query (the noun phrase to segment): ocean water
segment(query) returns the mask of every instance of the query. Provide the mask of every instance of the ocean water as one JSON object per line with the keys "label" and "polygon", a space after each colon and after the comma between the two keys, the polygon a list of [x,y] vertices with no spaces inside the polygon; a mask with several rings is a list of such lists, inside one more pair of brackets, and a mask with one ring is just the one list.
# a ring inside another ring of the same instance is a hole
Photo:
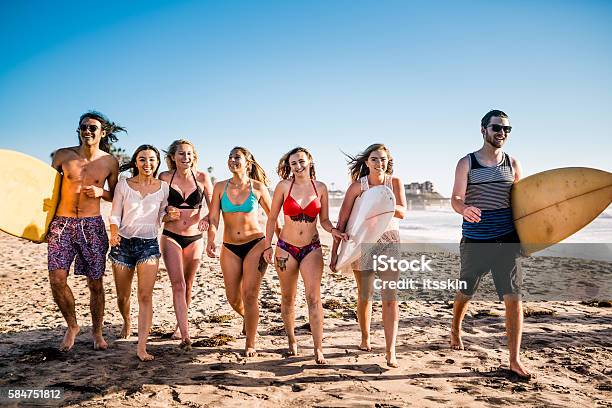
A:
{"label": "ocean water", "polygon": [[[461,237],[461,230],[462,218],[450,208],[442,208],[440,209],[408,212],[406,218],[400,222],[402,236],[411,241],[420,240],[423,242],[458,242]],[[595,219],[581,230],[564,240],[563,243],[612,243],[612,205]]]}

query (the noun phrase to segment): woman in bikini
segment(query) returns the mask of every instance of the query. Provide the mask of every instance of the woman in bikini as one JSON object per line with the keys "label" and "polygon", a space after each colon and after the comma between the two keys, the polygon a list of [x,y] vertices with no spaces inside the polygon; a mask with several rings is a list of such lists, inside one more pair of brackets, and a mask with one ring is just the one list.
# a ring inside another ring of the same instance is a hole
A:
{"label": "woman in bikini", "polygon": [[[271,264],[273,254],[275,259],[275,267],[278,274],[281,288],[281,312],[288,339],[289,355],[298,355],[298,346],[294,331],[295,323],[295,303],[298,275],[302,275],[309,314],[309,322],[313,338],[315,360],[317,364],[326,364],[322,349],[323,327],[323,313],[320,295],[321,280],[323,269],[323,256],[316,224],[318,216],[323,229],[340,239],[346,239],[346,235],[334,228],[328,217],[328,192],[325,184],[315,180],[315,170],[311,154],[305,148],[296,147],[281,157],[277,171],[281,179],[274,191],[271,210],[267,220],[264,256],[265,261]],[[284,213],[284,225],[280,233],[275,252],[272,249],[271,242],[281,208]]]}
{"label": "woman in bikini", "polygon": [[[379,240],[377,249],[399,251],[397,246],[400,242],[399,229],[399,220],[404,218],[406,211],[406,202],[403,182],[397,177],[393,177],[393,160],[387,147],[382,144],[373,144],[355,157],[350,157],[349,167],[352,183],[347,190],[341,207],[337,226],[340,231],[344,231],[355,201],[362,193],[370,187],[385,185],[393,191],[396,201],[395,215],[386,230]],[[370,338],[370,326],[372,311],[372,297],[374,289],[373,285],[375,276],[374,272],[370,270],[362,270],[363,266],[371,263],[371,253],[367,253],[351,265],[356,280],[358,292],[357,314],[362,336],[359,348],[366,351],[371,351]],[[395,290],[383,289],[382,294],[382,314],[386,345],[386,359],[389,367],[398,367],[395,349],[399,318],[399,312]],[[340,240],[334,240],[331,252],[330,270],[336,271],[337,253]],[[385,281],[397,280],[399,275],[396,271],[382,277]]]}
{"label": "woman in bikini", "polygon": [[178,338],[180,332],[181,348],[191,349],[191,342],[188,329],[188,310],[191,299],[191,292],[196,272],[199,268],[204,246],[202,234],[208,227],[208,217],[204,217],[203,200],[209,206],[212,190],[212,185],[209,175],[196,169],[198,157],[193,144],[186,140],[181,139],[173,142],[169,147],[166,154],[166,161],[169,171],[161,173],[159,178],[169,184],[169,191],[167,212],[171,218],[164,226],[160,242],[163,258],[172,285],[173,301],[177,322],[173,338]]}
{"label": "woman in bikini", "polygon": [[264,247],[264,233],[260,227],[258,214],[260,205],[267,215],[270,211],[271,199],[267,188],[268,180],[263,169],[248,150],[242,147],[234,147],[229,153],[228,166],[233,177],[219,182],[214,185],[210,214],[207,244],[207,256],[217,258],[215,241],[219,220],[220,212],[223,212],[224,231],[220,257],[221,268],[223,273],[226,295],[231,307],[244,318],[243,329],[246,333],[245,354],[249,358],[256,355],[255,342],[259,317],[259,294],[260,284],[268,264],[261,258]]}
{"label": "woman in bikini", "polygon": [[119,180],[115,190],[110,219],[110,243],[112,247],[109,255],[112,265],[117,294],[118,307],[124,320],[123,328],[120,337],[127,338],[131,334],[130,305],[131,286],[135,270],[138,277],[138,300],[139,308],[137,357],[144,362],[155,358],[145,350],[153,315],[152,300],[153,290],[158,270],[160,252],[157,238],[161,222],[170,220],[165,213],[168,195],[168,184],[156,178],[160,162],[160,152],[152,145],[142,145],[136,149],[129,163],[121,167],[120,171],[131,170],[133,178]]}

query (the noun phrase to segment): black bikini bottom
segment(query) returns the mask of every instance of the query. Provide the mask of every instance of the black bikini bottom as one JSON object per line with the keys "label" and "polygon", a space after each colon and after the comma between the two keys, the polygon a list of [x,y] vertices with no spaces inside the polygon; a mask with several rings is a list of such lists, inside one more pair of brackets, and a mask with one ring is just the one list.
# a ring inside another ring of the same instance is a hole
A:
{"label": "black bikini bottom", "polygon": [[179,244],[182,249],[184,249],[191,244],[197,240],[202,239],[202,233],[196,235],[190,236],[186,236],[175,233],[164,229],[161,234],[174,240],[178,244]]}
{"label": "black bikini bottom", "polygon": [[256,238],[252,240],[242,244],[233,244],[224,242],[223,245],[232,252],[236,255],[243,261],[247,255],[254,246],[264,238],[262,235],[262,237]]}

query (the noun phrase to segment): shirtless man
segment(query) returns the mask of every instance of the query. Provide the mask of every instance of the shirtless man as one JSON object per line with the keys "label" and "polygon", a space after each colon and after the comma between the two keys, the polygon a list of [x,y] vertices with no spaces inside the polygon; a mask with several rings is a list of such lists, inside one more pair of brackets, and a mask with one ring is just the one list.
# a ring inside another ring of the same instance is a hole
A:
{"label": "shirtless man", "polygon": [[[104,303],[103,277],[108,246],[108,239],[104,223],[100,214],[100,198],[112,201],[114,189],[118,179],[118,161],[109,152],[111,143],[117,140],[115,133],[126,130],[114,124],[103,115],[93,111],[81,115],[77,132],[79,136],[79,146],[58,149],[54,154],[52,166],[62,174],[60,200],[55,216],[50,225],[47,237],[48,243],[48,262],[49,278],[54,299],[67,323],[68,327],[59,348],[63,352],[71,349],[80,330],[76,317],[74,296],[66,281],[70,267],[76,256],[75,275],[86,275],[90,292],[90,310],[92,318],[93,347],[97,350],[109,347],[102,334]],[[104,189],[105,181],[108,181],[109,190]]]}
{"label": "shirtless man", "polygon": [[510,192],[513,184],[521,178],[522,173],[519,161],[505,153],[502,149],[512,129],[507,114],[499,110],[491,110],[481,119],[481,133],[483,137],[483,146],[477,151],[469,154],[460,159],[457,165],[451,203],[454,210],[463,216],[462,237],[460,248],[461,268],[460,279],[466,282],[467,288],[457,292],[453,307],[453,318],[451,328],[451,348],[459,350],[464,349],[461,333],[463,319],[467,311],[468,303],[475,292],[483,276],[491,271],[498,296],[505,304],[506,313],[506,332],[508,340],[510,370],[522,378],[530,378],[530,373],[520,362],[520,347],[522,334],[523,316],[521,297],[521,290],[523,279],[521,268],[517,260],[519,253],[519,238],[514,226],[510,204]]}

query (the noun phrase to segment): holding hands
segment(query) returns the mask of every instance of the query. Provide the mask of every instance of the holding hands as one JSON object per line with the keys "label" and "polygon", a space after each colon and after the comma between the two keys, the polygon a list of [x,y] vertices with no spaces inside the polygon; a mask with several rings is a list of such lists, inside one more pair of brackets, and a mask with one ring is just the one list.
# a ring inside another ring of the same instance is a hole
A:
{"label": "holding hands", "polygon": [[264,250],[262,255],[267,264],[273,264],[273,255],[274,251],[272,245]]}
{"label": "holding hands", "polygon": [[334,228],[331,229],[331,234],[334,240],[340,241],[341,240],[349,240],[349,237],[347,233],[341,231],[334,227]]}
{"label": "holding hands", "polygon": [[117,232],[115,232],[111,231],[111,236],[109,242],[112,247],[118,246],[120,244],[121,238]]}

